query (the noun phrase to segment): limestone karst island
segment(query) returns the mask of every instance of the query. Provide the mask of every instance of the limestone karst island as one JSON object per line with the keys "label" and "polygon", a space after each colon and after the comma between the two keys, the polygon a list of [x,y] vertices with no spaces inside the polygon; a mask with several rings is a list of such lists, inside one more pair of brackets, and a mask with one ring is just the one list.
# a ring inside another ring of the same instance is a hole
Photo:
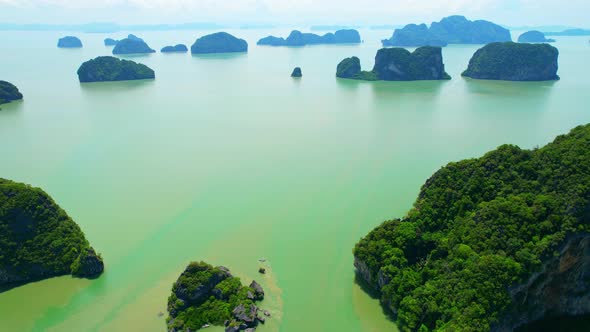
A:
{"label": "limestone karst island", "polygon": [[590,1],[508,1],[393,0],[337,1],[234,0],[230,1],[144,0],[88,1],[0,0],[0,295],[0,332],[333,332],[590,332],[590,51]]}

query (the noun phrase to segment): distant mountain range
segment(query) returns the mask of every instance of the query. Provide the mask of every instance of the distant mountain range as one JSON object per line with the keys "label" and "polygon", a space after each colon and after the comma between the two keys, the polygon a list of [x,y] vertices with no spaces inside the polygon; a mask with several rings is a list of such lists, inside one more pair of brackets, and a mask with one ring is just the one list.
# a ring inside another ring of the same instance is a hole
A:
{"label": "distant mountain range", "polygon": [[181,30],[219,29],[225,27],[215,23],[203,22],[199,22],[176,24],[148,24],[126,25],[122,25],[114,23],[100,23],[74,24],[26,24],[0,23],[0,30],[19,31],[77,31],[89,33],[112,33],[120,31],[127,31],[131,30],[136,31],[158,31]]}
{"label": "distant mountain range", "polygon": [[[161,31],[184,30],[209,30],[229,28],[244,29],[270,29],[278,27],[278,25],[263,23],[256,23],[237,25],[222,24],[209,22],[194,22],[175,24],[120,24],[109,22],[93,22],[95,23],[73,24],[48,24],[40,23],[30,24],[8,23],[0,23],[0,31],[73,31],[89,33],[113,33],[121,31]],[[502,26],[508,29],[518,31],[522,31],[535,30],[543,32],[549,36],[586,36],[590,35],[590,29],[584,29],[575,27],[560,25],[549,25],[545,26]],[[316,31],[333,31],[345,29],[352,29],[367,28],[373,30],[392,30],[403,27],[405,25],[393,24],[369,25],[328,25],[312,25],[309,30]]]}

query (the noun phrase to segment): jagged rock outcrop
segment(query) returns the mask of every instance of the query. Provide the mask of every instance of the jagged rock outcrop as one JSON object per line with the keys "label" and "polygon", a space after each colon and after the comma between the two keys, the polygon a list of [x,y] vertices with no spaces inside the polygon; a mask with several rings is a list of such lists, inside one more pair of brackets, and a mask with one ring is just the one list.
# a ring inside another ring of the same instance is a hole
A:
{"label": "jagged rock outcrop", "polygon": [[80,277],[96,277],[104,271],[104,265],[102,259],[89,244],[79,226],[41,189],[3,179],[0,179],[0,287],[2,288],[52,277],[70,274]]}
{"label": "jagged rock outcrop", "polygon": [[415,46],[445,46],[448,44],[485,44],[493,42],[497,42],[512,41],[509,30],[491,22],[483,20],[470,21],[463,16],[456,15],[444,18],[439,22],[433,22],[429,28],[424,24],[419,25],[413,24],[408,25],[401,29],[396,29],[392,37],[382,41],[383,46],[402,46],[406,47]]}
{"label": "jagged rock outcrop", "polygon": [[263,300],[265,295],[264,291],[260,285],[255,281],[254,282],[253,280],[249,286],[254,292],[253,293],[254,297],[253,300],[255,301],[259,301]]}
{"label": "jagged rock outcrop", "polygon": [[137,63],[133,61],[120,59],[110,56],[102,56],[85,62],[80,66],[77,72],[80,83],[132,80],[155,79],[155,72],[150,68],[143,64]]}
{"label": "jagged rock outcrop", "polygon": [[322,36],[311,33],[304,33],[294,29],[286,39],[280,37],[270,36],[260,39],[257,43],[258,45],[279,46],[299,46],[323,44],[342,44],[349,43],[353,44],[357,43],[361,43],[360,35],[357,30],[351,29],[342,29],[344,30],[339,30],[334,33],[328,33]]}
{"label": "jagged rock outcrop", "polygon": [[337,77],[342,78],[352,79],[357,77],[361,72],[361,68],[360,59],[357,57],[351,57],[343,60],[338,64],[336,74]]}
{"label": "jagged rock outcrop", "polygon": [[575,316],[590,313],[590,284],[588,280],[590,273],[590,233],[569,235],[563,242],[555,255],[545,258],[541,268],[524,282],[509,288],[512,305],[506,314],[497,323],[492,326],[491,331],[496,332],[507,332],[512,331],[516,328],[543,318],[549,315],[566,316]]}
{"label": "jagged rock outcrop", "polygon": [[470,60],[468,68],[463,72],[463,76],[476,79],[493,80],[522,81],[539,81],[558,80],[558,60],[559,52],[557,48],[547,44],[535,44],[506,42],[507,43],[492,43],[485,46],[477,51]]}
{"label": "jagged rock outcrop", "polygon": [[186,45],[182,44],[178,44],[174,46],[166,46],[161,49],[161,53],[184,53],[188,52],[188,49]]}
{"label": "jagged rock outcrop", "polygon": [[302,71],[300,67],[296,67],[295,69],[294,67],[293,73],[292,71],[291,77],[299,78],[302,77]]}
{"label": "jagged rock outcrop", "polygon": [[144,54],[155,53],[155,50],[151,49],[144,41],[136,37],[134,38],[126,38],[117,42],[112,52],[114,55],[135,54]]}
{"label": "jagged rock outcrop", "polygon": [[417,49],[411,53],[407,50],[402,48],[385,48],[378,51],[375,60],[375,64],[373,71],[380,80],[395,81],[428,80],[445,80],[451,78],[445,71],[441,47],[424,46]]}
{"label": "jagged rock outcrop", "polygon": [[71,267],[72,271],[72,275],[79,277],[89,278],[93,278],[100,275],[104,270],[104,265],[101,257],[97,255],[93,248],[89,247],[82,250],[82,251],[78,257],[74,262]]}
{"label": "jagged rock outcrop", "polygon": [[519,36],[518,41],[520,43],[548,43],[555,42],[555,40],[553,39],[548,39],[546,38],[544,33],[543,32],[532,30],[534,31],[529,31],[524,33]]}
{"label": "jagged rock outcrop", "polygon": [[80,48],[84,47],[80,39],[74,36],[65,36],[67,37],[60,38],[58,41],[57,47],[62,48]]}
{"label": "jagged rock outcrop", "polygon": [[226,32],[219,32],[213,34],[207,35],[197,39],[191,47],[191,54],[196,54],[228,53],[240,53],[248,51],[248,45],[246,41],[238,38]]}
{"label": "jagged rock outcrop", "polygon": [[24,99],[22,94],[16,86],[8,82],[0,80],[0,104],[8,103],[12,101]]}
{"label": "jagged rock outcrop", "polygon": [[259,284],[254,281],[247,287],[242,285],[240,279],[232,276],[228,269],[221,267],[215,267],[203,262],[194,262],[189,264],[185,270],[174,284],[172,289],[172,293],[168,300],[168,309],[169,315],[167,322],[169,332],[194,331],[208,325],[225,326],[225,331],[239,331],[249,329],[255,329],[258,324],[265,322],[265,318],[259,315],[259,309],[255,303],[264,299],[264,292]]}
{"label": "jagged rock outcrop", "polygon": [[406,81],[421,80],[446,80],[451,78],[446,72],[443,61],[441,47],[424,46],[417,49],[412,53],[405,49],[401,48],[383,48],[378,51],[375,58],[375,64],[372,71],[368,72],[360,70],[360,62],[358,58],[354,57],[343,60],[338,66],[337,71],[337,77],[364,80]]}

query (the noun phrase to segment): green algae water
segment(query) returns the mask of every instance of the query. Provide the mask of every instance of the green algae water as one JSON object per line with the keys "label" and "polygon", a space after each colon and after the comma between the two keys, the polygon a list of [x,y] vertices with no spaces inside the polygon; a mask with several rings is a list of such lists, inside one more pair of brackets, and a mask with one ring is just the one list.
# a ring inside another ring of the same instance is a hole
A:
{"label": "green algae water", "polygon": [[[0,32],[0,78],[18,85],[26,100],[0,106],[0,176],[42,187],[70,214],[105,260],[106,272],[95,281],[62,277],[29,284],[0,293],[0,331],[165,331],[166,303],[172,284],[190,260],[205,260],[214,265],[224,265],[248,283],[254,278],[262,284],[268,296],[261,305],[273,315],[258,331],[397,331],[377,302],[354,281],[352,247],[364,235],[387,218],[400,217],[410,208],[424,180],[447,162],[476,156],[507,142],[526,148],[544,145],[577,125],[590,122],[588,99],[590,70],[588,41],[581,37],[558,37],[560,82],[519,83],[475,81],[460,77],[477,46],[454,45],[442,50],[451,82],[361,82],[335,79],[335,69],[341,58],[359,56],[365,69],[370,69],[380,40],[389,36],[391,31],[361,31],[364,44],[294,48],[257,47],[256,40],[269,34],[286,35],[288,31],[239,30],[230,32],[249,41],[249,54],[196,56],[188,54],[156,54],[126,58],[147,64],[157,72],[155,81],[83,84],[77,82],[76,70],[82,62],[100,55],[110,55],[111,48],[102,45],[102,39],[127,35],[79,34],[85,48],[67,51],[56,47],[57,38],[70,33],[40,32]],[[138,32],[153,49],[176,43],[189,44],[207,32]],[[291,70],[300,65],[304,78],[291,79]],[[268,269],[266,276],[257,273],[260,265]]]}

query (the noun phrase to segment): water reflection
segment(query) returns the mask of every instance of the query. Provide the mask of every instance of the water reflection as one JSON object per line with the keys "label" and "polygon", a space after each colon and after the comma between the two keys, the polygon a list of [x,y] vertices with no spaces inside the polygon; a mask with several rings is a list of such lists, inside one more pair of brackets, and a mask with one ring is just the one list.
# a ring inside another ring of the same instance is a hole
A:
{"label": "water reflection", "polygon": [[216,60],[233,59],[238,58],[247,57],[247,52],[235,52],[231,53],[222,53],[200,54],[192,54],[192,57],[196,59],[202,59],[206,60],[209,59]]}
{"label": "water reflection", "polygon": [[129,59],[148,58],[155,53],[137,53],[135,54],[115,54],[114,56],[124,59]]}
{"label": "water reflection", "polygon": [[2,104],[0,104],[0,112],[4,112],[5,113],[8,111],[13,111],[22,109],[24,101],[22,98],[21,100],[11,101],[13,102]]}
{"label": "water reflection", "polygon": [[369,82],[358,80],[340,78],[336,77],[335,79],[339,88],[345,91],[353,91],[357,90],[360,85],[369,84],[375,83],[373,82]]}
{"label": "water reflection", "polygon": [[401,95],[411,94],[414,99],[416,94],[428,96],[435,96],[439,94],[443,86],[444,86],[450,81],[446,80],[431,80],[427,81],[382,81],[374,82],[372,89],[374,97],[379,98],[397,98]]}
{"label": "water reflection", "polygon": [[549,94],[552,90],[550,89],[560,81],[523,82],[500,81],[496,80],[480,80],[463,77],[467,91],[470,93],[492,95],[503,95],[512,97],[521,96],[524,94],[531,95],[538,95],[540,96]]}
{"label": "water reflection", "polygon": [[126,93],[132,90],[149,87],[155,84],[155,79],[147,79],[145,80],[115,81],[111,82],[102,82],[84,83],[80,83],[80,87],[83,94],[89,95],[98,94],[122,93]]}
{"label": "water reflection", "polygon": [[[375,300],[380,300],[381,296],[379,292],[374,288],[370,285],[362,278],[357,274],[355,274],[354,283],[360,287],[365,293]],[[383,314],[389,321],[395,323],[395,318],[391,310],[384,306],[380,302]]]}

